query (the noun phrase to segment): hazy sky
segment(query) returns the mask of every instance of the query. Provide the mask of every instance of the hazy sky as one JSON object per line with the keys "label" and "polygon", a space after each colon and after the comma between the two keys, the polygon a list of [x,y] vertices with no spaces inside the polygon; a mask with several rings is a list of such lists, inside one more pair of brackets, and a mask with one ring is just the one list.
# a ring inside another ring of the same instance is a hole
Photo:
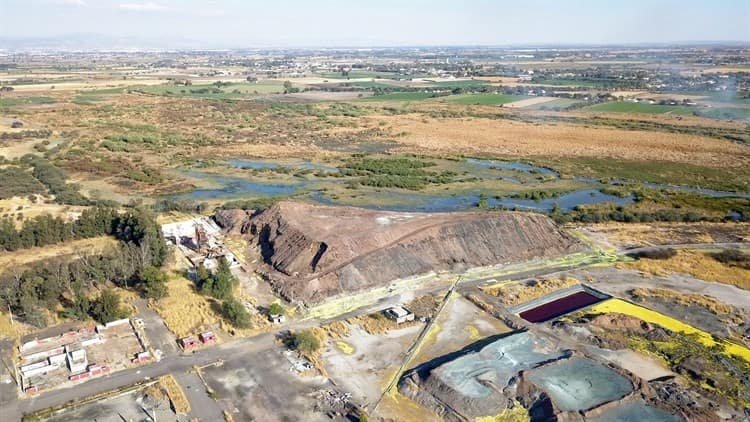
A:
{"label": "hazy sky", "polygon": [[263,0],[0,0],[0,37],[20,38],[56,36],[74,34],[96,34],[164,40],[195,40],[200,43],[235,47],[298,46],[412,45],[486,45],[570,43],[591,44],[729,40],[750,42],[750,0],[509,0]]}

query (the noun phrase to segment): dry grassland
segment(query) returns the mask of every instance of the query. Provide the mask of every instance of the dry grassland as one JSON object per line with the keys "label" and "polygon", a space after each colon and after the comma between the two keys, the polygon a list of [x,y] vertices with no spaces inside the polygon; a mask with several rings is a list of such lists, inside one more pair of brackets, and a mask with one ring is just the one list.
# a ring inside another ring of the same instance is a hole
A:
{"label": "dry grassland", "polygon": [[87,239],[80,239],[58,244],[21,250],[10,252],[0,252],[0,271],[4,271],[13,268],[39,261],[70,255],[79,255],[100,253],[109,247],[115,246],[117,242],[113,237],[104,236]]}
{"label": "dry grassland", "polygon": [[214,326],[222,319],[212,306],[212,299],[197,292],[194,287],[194,283],[181,275],[176,275],[171,277],[167,284],[169,295],[165,298],[160,300],[152,305],[163,319],[168,329],[178,337],[184,337]]}
{"label": "dry grassland", "polygon": [[609,223],[590,225],[585,226],[586,231],[603,235],[611,243],[620,248],[627,247],[672,244],[685,244],[744,241],[750,240],[750,223],[709,223]]}
{"label": "dry grassland", "polygon": [[392,126],[395,131],[406,133],[397,140],[413,151],[434,153],[507,156],[539,156],[612,158],[638,160],[658,160],[692,164],[713,167],[727,167],[746,168],[750,163],[750,151],[745,147],[726,141],[704,137],[669,133],[640,131],[627,131],[604,128],[589,128],[567,124],[542,125],[506,120],[494,120],[478,118],[448,119],[426,119],[421,115],[410,114],[398,116],[380,116],[380,120]]}
{"label": "dry grassland", "polygon": [[492,296],[498,297],[503,304],[507,306],[512,306],[527,302],[545,295],[552,292],[581,283],[575,278],[566,277],[561,279],[555,278],[536,280],[530,282],[504,283],[499,284],[482,288],[484,292]]}
{"label": "dry grassland", "polygon": [[750,290],[750,270],[726,265],[716,260],[704,253],[693,251],[679,251],[674,257],[664,260],[658,260],[643,258],[633,262],[618,264],[618,268],[633,269],[643,273],[658,276],[664,276],[674,273],[687,274],[699,279],[733,285],[743,289]]}
{"label": "dry grassland", "polygon": [[[60,217],[67,221],[71,221],[77,218],[86,207],[78,206],[63,205],[52,203],[45,203],[41,197],[37,196],[38,199],[36,203],[31,201],[28,197],[16,197],[0,200],[0,215],[10,214],[11,216],[20,212],[25,220],[31,219],[44,214],[48,214],[54,217]],[[14,220],[17,227],[21,227],[23,223],[21,220]]]}
{"label": "dry grassland", "polygon": [[[733,306],[723,303],[712,297],[700,294],[690,293],[678,293],[672,290],[657,288],[650,289],[642,288],[636,288],[630,292],[634,297],[647,299],[650,298],[661,299],[671,301],[684,306],[699,306],[709,311],[715,315],[722,316],[734,314],[735,310]],[[744,322],[740,319],[732,322],[738,324]]]}
{"label": "dry grassland", "polygon": [[176,413],[179,414],[187,415],[191,410],[189,402],[184,392],[173,376],[171,374],[159,378],[159,383],[164,389]]}

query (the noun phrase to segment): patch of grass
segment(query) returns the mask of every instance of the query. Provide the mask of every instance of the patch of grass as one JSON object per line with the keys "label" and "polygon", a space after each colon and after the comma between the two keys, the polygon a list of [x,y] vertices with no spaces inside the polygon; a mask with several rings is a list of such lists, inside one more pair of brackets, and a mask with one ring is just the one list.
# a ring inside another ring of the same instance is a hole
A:
{"label": "patch of grass", "polygon": [[642,103],[638,103],[626,101],[613,101],[589,106],[582,109],[583,111],[604,112],[631,113],[658,114],[662,114],[666,113],[682,115],[690,115],[699,109],[692,107],[677,105],[665,105]]}
{"label": "patch of grass", "polygon": [[209,99],[239,99],[256,95],[280,93],[284,92],[283,84],[279,82],[262,82],[258,83],[238,83],[216,84],[176,85],[162,85],[139,87],[135,88],[135,90],[149,94]]}
{"label": "patch of grass", "polygon": [[393,187],[412,190],[418,190],[429,184],[443,184],[453,182],[456,174],[449,171],[444,171],[439,173],[425,170],[425,168],[434,166],[434,163],[416,159],[402,158],[365,158],[350,160],[338,169],[343,176],[354,176],[359,177],[349,183],[353,189],[358,184],[377,187]]}
{"label": "patch of grass", "polygon": [[432,98],[436,98],[442,96],[439,94],[428,92],[401,92],[399,93],[393,93],[380,95],[376,95],[359,99],[355,101],[394,101],[398,102],[407,101],[420,101]]}
{"label": "patch of grass", "polygon": [[446,97],[445,101],[450,103],[468,105],[500,105],[514,102],[529,98],[529,96],[501,94],[469,94],[467,95],[459,95]]}
{"label": "patch of grass", "polygon": [[45,96],[29,96],[27,97],[0,97],[0,108],[4,107],[8,107],[28,105],[32,105],[53,104],[57,102],[54,98]]}
{"label": "patch of grass", "polygon": [[733,168],[720,168],[666,161],[650,160],[632,160],[609,158],[580,157],[567,159],[559,162],[555,167],[576,175],[587,176],[603,179],[618,179],[622,180],[663,184],[674,184],[720,190],[744,192],[750,191],[750,173]]}
{"label": "patch of grass", "polygon": [[0,199],[7,199],[16,196],[27,196],[31,194],[40,194],[46,192],[45,186],[32,176],[31,172],[22,168],[14,166],[4,168],[0,168]]}

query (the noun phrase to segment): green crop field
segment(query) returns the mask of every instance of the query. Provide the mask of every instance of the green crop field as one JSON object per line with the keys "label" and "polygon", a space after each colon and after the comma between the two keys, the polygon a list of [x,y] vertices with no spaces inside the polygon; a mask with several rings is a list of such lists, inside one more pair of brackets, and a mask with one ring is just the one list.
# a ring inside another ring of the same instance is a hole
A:
{"label": "green crop field", "polygon": [[750,108],[719,107],[714,108],[701,108],[696,112],[701,116],[717,119],[740,120],[750,119]]}
{"label": "green crop field", "polygon": [[750,119],[750,108],[730,107],[717,107],[687,106],[676,105],[676,106],[628,102],[609,102],[589,106],[582,109],[586,111],[601,112],[640,113],[651,114],[659,114],[694,115],[716,119],[739,120]]}
{"label": "green crop field", "polygon": [[28,105],[51,104],[57,102],[54,98],[43,96],[29,96],[27,97],[0,97],[0,107],[8,107],[22,105]]}
{"label": "green crop field", "polygon": [[418,101],[433,98],[439,97],[438,95],[433,93],[427,92],[401,92],[399,93],[394,93],[381,95],[377,95],[363,98],[357,101]]}
{"label": "green crop field", "polygon": [[239,98],[255,95],[259,95],[279,93],[284,91],[282,83],[272,82],[265,82],[261,83],[234,83],[218,87],[212,84],[203,84],[186,86],[178,85],[162,85],[141,87],[135,88],[140,91],[151,94],[158,95],[167,95],[184,96],[198,98],[218,99]]}
{"label": "green crop field", "polygon": [[615,102],[610,102],[597,104],[583,108],[584,111],[603,112],[641,113],[648,114],[662,114],[667,113],[683,115],[689,115],[696,111],[696,108],[685,106],[676,106],[652,104],[617,101]]}
{"label": "green crop field", "polygon": [[500,105],[509,103],[529,98],[529,96],[500,94],[470,94],[468,95],[460,95],[445,97],[444,101],[456,104],[473,105]]}
{"label": "green crop field", "polygon": [[464,88],[470,88],[486,86],[487,82],[479,80],[450,80],[440,81],[430,80],[426,80],[430,85],[439,87],[447,89]]}

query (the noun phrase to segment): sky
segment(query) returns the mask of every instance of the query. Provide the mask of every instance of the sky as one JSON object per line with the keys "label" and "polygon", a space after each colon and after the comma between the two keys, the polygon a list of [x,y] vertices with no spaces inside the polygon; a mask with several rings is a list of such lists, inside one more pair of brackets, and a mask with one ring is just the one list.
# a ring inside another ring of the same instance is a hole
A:
{"label": "sky", "polygon": [[283,47],[462,45],[609,44],[665,43],[696,41],[750,41],[750,0],[477,0],[263,0],[0,0],[0,39],[43,38],[77,36],[126,37],[155,40],[167,46],[171,43],[193,43],[198,48],[210,46],[231,48]]}

